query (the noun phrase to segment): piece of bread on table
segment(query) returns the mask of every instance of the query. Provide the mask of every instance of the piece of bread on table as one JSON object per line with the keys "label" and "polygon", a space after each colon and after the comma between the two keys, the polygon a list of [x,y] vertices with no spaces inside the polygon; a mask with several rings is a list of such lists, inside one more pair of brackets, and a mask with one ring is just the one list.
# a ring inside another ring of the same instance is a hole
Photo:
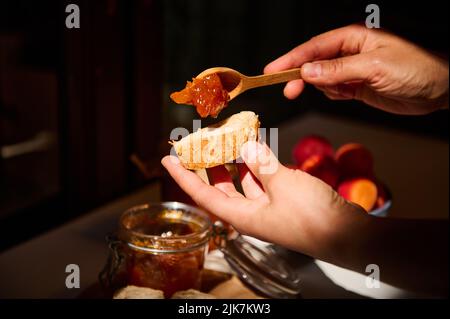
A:
{"label": "piece of bread on table", "polygon": [[176,292],[171,298],[172,299],[216,299],[216,297],[210,294],[201,292],[197,290],[193,289],[188,289],[190,290],[180,291]]}
{"label": "piece of bread on table", "polygon": [[163,291],[149,288],[145,287],[139,287],[131,285],[124,287],[115,292],[113,299],[164,299],[164,296]]}
{"label": "piece of bread on table", "polygon": [[236,160],[240,155],[240,147],[248,141],[258,141],[258,132],[260,124],[258,117],[254,112],[244,111],[233,115],[226,119],[216,124],[200,129],[178,141],[171,142],[182,165],[188,169],[195,170],[217,166]]}

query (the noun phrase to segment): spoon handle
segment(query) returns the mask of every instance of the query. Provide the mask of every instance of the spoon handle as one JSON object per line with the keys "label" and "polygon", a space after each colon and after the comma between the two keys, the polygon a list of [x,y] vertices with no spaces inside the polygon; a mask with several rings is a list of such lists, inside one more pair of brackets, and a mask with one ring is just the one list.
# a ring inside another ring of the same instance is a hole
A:
{"label": "spoon handle", "polygon": [[243,83],[246,88],[247,89],[276,84],[287,82],[292,80],[301,79],[301,68],[295,68],[284,71],[275,73],[249,77],[245,79],[245,84]]}

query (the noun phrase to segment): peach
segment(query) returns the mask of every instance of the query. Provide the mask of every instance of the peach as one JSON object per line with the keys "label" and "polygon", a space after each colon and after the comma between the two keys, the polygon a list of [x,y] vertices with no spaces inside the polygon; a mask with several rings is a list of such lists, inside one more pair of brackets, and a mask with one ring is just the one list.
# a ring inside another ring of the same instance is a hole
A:
{"label": "peach", "polygon": [[320,179],[329,185],[333,188],[336,188],[339,177],[339,171],[336,163],[331,156],[323,155],[312,155],[304,161],[300,168],[302,170]]}
{"label": "peach", "polygon": [[369,212],[374,208],[378,198],[378,191],[377,186],[372,180],[364,178],[354,178],[343,181],[339,184],[338,189],[338,193],[347,200],[357,204]]}
{"label": "peach", "polygon": [[355,177],[373,177],[373,159],[372,155],[369,150],[364,147],[363,145],[355,143],[350,143],[342,145],[336,152],[335,158],[342,176],[346,178]]}
{"label": "peach", "polygon": [[334,151],[329,141],[322,137],[315,135],[309,135],[299,140],[293,149],[293,157],[294,161],[297,165],[301,166],[306,159],[313,155],[333,156]]}

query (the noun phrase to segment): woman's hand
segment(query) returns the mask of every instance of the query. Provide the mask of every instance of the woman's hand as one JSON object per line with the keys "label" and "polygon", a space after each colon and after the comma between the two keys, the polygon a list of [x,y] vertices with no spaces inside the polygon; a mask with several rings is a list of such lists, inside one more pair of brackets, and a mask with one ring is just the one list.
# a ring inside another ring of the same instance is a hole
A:
{"label": "woman's hand", "polygon": [[191,196],[198,205],[233,225],[239,232],[278,244],[328,262],[363,273],[368,264],[378,264],[383,282],[419,292],[444,295],[448,294],[448,222],[435,220],[412,220],[374,217],[368,214],[361,208],[348,202],[322,181],[304,172],[287,168],[281,165],[267,146],[252,142],[247,142],[240,151],[246,164],[239,164],[240,179],[245,196],[236,190],[227,170],[222,166],[209,169],[212,186],[203,182],[199,176],[183,167],[176,157],[168,156],[163,158],[162,163],[182,189]]}
{"label": "woman's hand", "polygon": [[266,66],[264,72],[271,73],[302,66],[302,80],[289,81],[284,90],[285,96],[290,99],[297,98],[304,88],[305,82],[313,85],[324,92],[332,100],[355,99],[360,100],[372,106],[389,112],[401,114],[425,114],[443,108],[448,108],[448,62],[399,37],[380,30],[367,28],[359,25],[352,25],[325,33],[315,37],[292,50]]}
{"label": "woman's hand", "polygon": [[324,182],[302,171],[290,169],[280,164],[267,145],[254,142],[249,142],[242,147],[241,154],[246,164],[238,164],[241,182],[245,196],[237,191],[226,168],[221,166],[208,169],[212,186],[206,184],[194,173],[183,168],[177,158],[169,156],[163,158],[162,163],[170,174],[186,193],[190,195],[197,204],[235,227],[239,232],[281,245],[322,259],[337,262],[332,257],[345,255],[344,250],[351,248],[345,244],[355,225],[365,223],[369,217],[363,209],[346,201]]}

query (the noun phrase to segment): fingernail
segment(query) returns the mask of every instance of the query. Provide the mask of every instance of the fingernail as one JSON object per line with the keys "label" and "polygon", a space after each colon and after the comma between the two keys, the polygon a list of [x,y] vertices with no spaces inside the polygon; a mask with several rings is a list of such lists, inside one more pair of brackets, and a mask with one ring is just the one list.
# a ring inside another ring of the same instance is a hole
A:
{"label": "fingernail", "polygon": [[176,165],[180,164],[180,159],[176,156],[170,156],[170,159],[172,163]]}
{"label": "fingernail", "polygon": [[253,141],[252,141],[245,143],[241,148],[241,156],[247,164],[248,163],[256,163],[259,156],[262,152],[263,151],[263,147],[258,143]]}
{"label": "fingernail", "polygon": [[305,63],[302,68],[304,74],[305,76],[313,78],[321,76],[322,72],[322,65],[318,63]]}
{"label": "fingernail", "polygon": [[176,156],[171,155],[169,156],[165,156],[161,161],[161,162],[164,167],[166,167],[167,160],[168,161],[169,161],[173,164],[178,165],[180,162],[179,158]]}

